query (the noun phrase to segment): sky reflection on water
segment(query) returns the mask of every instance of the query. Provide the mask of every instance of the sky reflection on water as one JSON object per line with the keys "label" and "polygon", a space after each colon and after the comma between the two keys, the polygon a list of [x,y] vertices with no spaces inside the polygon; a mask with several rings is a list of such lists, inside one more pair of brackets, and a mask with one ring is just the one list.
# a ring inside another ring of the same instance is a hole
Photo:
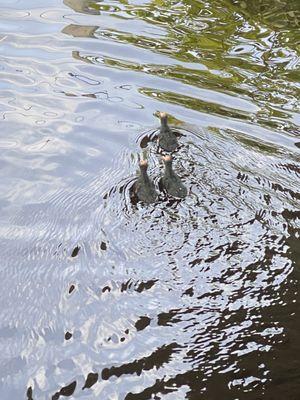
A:
{"label": "sky reflection on water", "polygon": [[[299,28],[299,6],[297,1],[142,1],[46,0],[41,6],[27,0],[8,2],[1,2],[0,111],[2,117],[0,173],[0,247],[2,259],[0,270],[0,388],[1,400],[79,398],[100,399],[251,399],[298,398],[300,392],[299,305],[300,224],[299,199],[299,49],[297,39]],[[158,128],[157,111],[168,111],[172,125],[180,134],[180,148],[174,155],[174,167],[188,189],[186,200],[177,201],[160,192],[159,200],[153,205],[132,204],[130,193],[136,177],[139,154],[146,154],[150,164],[149,172],[158,189],[163,167],[154,138]]]}

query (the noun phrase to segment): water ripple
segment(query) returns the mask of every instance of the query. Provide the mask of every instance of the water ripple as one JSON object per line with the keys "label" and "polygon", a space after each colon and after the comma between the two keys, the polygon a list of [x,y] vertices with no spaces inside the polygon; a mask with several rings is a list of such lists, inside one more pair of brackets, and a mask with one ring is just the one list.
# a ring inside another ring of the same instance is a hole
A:
{"label": "water ripple", "polygon": [[[1,13],[0,58],[1,92],[0,99],[1,137],[0,221],[1,279],[0,303],[0,384],[1,400],[16,398],[39,399],[74,397],[133,399],[209,399],[222,396],[228,398],[296,398],[299,392],[299,372],[298,308],[300,215],[299,210],[299,109],[298,82],[299,54],[296,37],[299,24],[298,3],[294,0],[180,2],[66,0],[62,2],[46,0],[42,6],[23,0],[10,2],[3,0]],[[171,126],[178,133],[180,146],[173,155],[175,169],[189,191],[184,200],[173,199],[163,191],[160,182],[164,166],[156,141],[159,130],[157,111],[168,111]],[[159,194],[157,203],[145,205],[132,196],[140,157],[148,158],[150,175]]]}

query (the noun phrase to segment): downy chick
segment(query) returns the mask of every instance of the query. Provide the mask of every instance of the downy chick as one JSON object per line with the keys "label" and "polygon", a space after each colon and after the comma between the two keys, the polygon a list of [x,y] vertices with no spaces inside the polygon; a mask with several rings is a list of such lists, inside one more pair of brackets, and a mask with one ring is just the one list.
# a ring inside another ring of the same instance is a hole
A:
{"label": "downy chick", "polygon": [[167,121],[167,114],[165,113],[160,113],[160,117],[161,123],[160,132],[158,136],[158,142],[160,147],[164,150],[168,152],[172,152],[175,151],[178,146],[178,142],[177,138],[175,134],[169,127]]}
{"label": "downy chick", "polygon": [[140,174],[135,184],[135,192],[139,200],[144,202],[147,203],[151,203],[156,201],[158,196],[157,192],[156,192],[154,183],[152,181],[149,177],[147,173],[148,164],[147,160],[141,160],[139,163],[140,170]]}
{"label": "downy chick", "polygon": [[164,174],[162,178],[162,183],[168,194],[175,197],[179,198],[183,198],[186,197],[187,193],[187,189],[182,182],[178,175],[173,171],[172,166],[172,158],[170,155],[163,157],[163,160],[165,165],[165,169]]}

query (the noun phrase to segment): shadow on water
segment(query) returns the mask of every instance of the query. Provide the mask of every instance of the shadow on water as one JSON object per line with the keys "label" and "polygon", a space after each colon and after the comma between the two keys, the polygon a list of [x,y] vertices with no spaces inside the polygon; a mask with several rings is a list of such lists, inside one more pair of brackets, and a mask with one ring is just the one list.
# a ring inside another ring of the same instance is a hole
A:
{"label": "shadow on water", "polygon": [[[1,400],[24,398],[28,400],[73,398],[134,399],[251,399],[298,398],[300,390],[299,314],[300,216],[299,111],[297,72],[299,57],[296,36],[299,29],[299,7],[297,1],[147,1],[143,2],[78,0],[48,1],[39,9],[22,1],[4,6],[1,74],[3,78],[0,110],[3,122],[0,192],[1,234],[0,386]],[[173,154],[173,167],[187,189],[187,196],[180,200],[168,195],[161,185],[164,163],[157,145],[158,129],[157,111],[167,110],[180,145]],[[148,172],[159,195],[155,202],[147,205],[132,196],[141,154],[148,159]]]}

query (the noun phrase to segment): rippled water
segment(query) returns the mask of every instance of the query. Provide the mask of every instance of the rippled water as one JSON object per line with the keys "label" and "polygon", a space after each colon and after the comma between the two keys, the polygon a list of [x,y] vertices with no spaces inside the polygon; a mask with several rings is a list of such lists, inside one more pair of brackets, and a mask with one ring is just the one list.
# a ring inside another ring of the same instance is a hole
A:
{"label": "rippled water", "polygon": [[[0,388],[1,400],[78,398],[95,399],[284,399],[298,399],[300,395],[299,291],[300,271],[300,237],[299,22],[300,9],[298,0],[151,1],[33,0],[2,0],[0,18],[0,105],[1,123],[0,146],[0,252]],[[174,155],[175,168],[190,192],[182,202],[161,194],[156,205],[133,204],[130,195],[136,177],[138,158],[143,154],[149,159],[150,173],[157,185],[163,168],[154,138],[158,128],[157,111],[168,111],[173,126],[181,133],[179,150]]]}

